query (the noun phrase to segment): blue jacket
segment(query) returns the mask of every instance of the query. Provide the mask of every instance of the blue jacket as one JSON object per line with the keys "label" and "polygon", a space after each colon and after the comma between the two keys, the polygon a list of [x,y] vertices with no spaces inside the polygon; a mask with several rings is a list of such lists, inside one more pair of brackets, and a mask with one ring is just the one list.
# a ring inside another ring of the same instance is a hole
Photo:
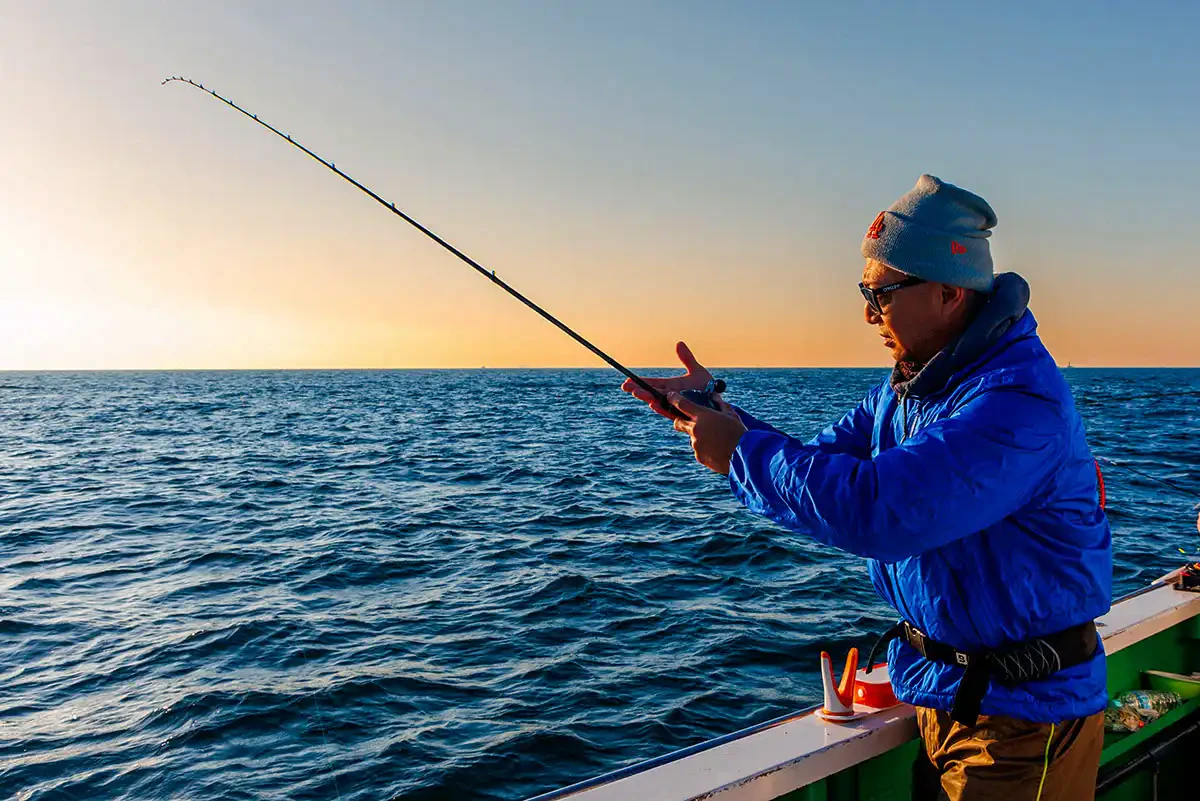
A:
{"label": "blue jacket", "polygon": [[[1016,274],[1002,274],[990,299],[956,343],[937,355],[908,383],[897,374],[870,391],[859,406],[805,444],[739,411],[748,427],[733,456],[729,478],[733,492],[750,510],[826,544],[869,558],[869,574],[879,594],[925,634],[965,652],[993,649],[1093,620],[1110,609],[1112,566],[1110,528],[1098,503],[1096,474],[1083,425],[1063,376],[1036,333],[1036,321],[1027,309],[1028,285]],[[1099,712],[1107,701],[1104,656],[1100,648],[1093,659],[1042,680],[1008,688],[993,682],[981,706],[984,715],[1005,715],[1037,722],[1056,722]],[[888,656],[892,685],[902,702],[949,711],[963,669],[923,659],[908,643],[892,641]]]}

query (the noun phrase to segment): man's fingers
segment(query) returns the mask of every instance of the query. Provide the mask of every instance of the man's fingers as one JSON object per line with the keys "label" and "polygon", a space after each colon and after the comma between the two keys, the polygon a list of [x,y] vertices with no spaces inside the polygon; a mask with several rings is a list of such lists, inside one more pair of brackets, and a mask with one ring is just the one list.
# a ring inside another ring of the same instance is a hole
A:
{"label": "man's fingers", "polygon": [[[622,384],[621,389],[627,392],[631,392],[637,389],[643,389],[641,385],[630,378],[626,378]],[[642,377],[644,383],[657,388],[661,383],[663,379]]]}
{"label": "man's fingers", "polygon": [[626,380],[620,388],[637,399],[648,404],[653,411],[659,415],[668,419],[675,419],[679,416],[679,412],[669,404],[665,403],[662,399],[667,393],[662,390],[660,395],[653,394],[630,380]]}
{"label": "man's fingers", "polygon": [[630,391],[631,395],[639,400],[651,405],[663,405],[663,398],[667,393],[662,393],[655,395],[641,388],[636,388]]}
{"label": "man's fingers", "polygon": [[646,392],[642,386],[631,379],[627,378],[621,385],[620,389],[625,392],[636,395],[639,392]]}
{"label": "man's fingers", "polygon": [[706,412],[711,412],[712,410],[692,402],[678,392],[669,392],[668,399],[675,408],[682,412],[688,417],[693,419]]}
{"label": "man's fingers", "polygon": [[[666,390],[673,379],[655,378],[647,378],[643,377],[642,381],[646,384],[658,390]],[[635,395],[639,392],[643,393],[647,392],[644,387],[631,379],[627,378],[621,386],[622,390]]]}
{"label": "man's fingers", "polygon": [[741,419],[734,407],[723,399],[720,394],[714,394],[712,397],[718,408],[718,411],[725,415]]}
{"label": "man's fingers", "polygon": [[678,413],[674,413],[669,409],[657,401],[649,402],[650,408],[656,413],[663,417],[673,420],[678,419]]}
{"label": "man's fingers", "polygon": [[634,386],[632,389],[626,390],[637,399],[647,403],[652,403],[657,401],[656,397],[641,387]]}

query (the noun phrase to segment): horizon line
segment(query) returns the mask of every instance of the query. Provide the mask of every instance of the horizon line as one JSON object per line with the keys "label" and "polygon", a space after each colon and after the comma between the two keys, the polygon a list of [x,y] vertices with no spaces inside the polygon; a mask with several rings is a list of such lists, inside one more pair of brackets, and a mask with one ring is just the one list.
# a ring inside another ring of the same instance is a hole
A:
{"label": "horizon line", "polygon": [[[610,371],[620,375],[619,371],[609,366],[544,365],[540,366],[493,366],[482,365],[478,367],[434,367],[428,366],[406,367],[174,367],[0,368],[0,374],[38,373],[201,372],[387,372],[410,371],[450,371],[583,370]],[[889,365],[766,365],[733,366],[729,365],[711,365],[709,370],[891,370]],[[1061,369],[1188,370],[1200,369],[1200,365],[1113,365],[1097,364],[1077,365],[1069,363],[1056,365]],[[679,365],[639,365],[628,368],[632,370],[656,370],[679,369]]]}

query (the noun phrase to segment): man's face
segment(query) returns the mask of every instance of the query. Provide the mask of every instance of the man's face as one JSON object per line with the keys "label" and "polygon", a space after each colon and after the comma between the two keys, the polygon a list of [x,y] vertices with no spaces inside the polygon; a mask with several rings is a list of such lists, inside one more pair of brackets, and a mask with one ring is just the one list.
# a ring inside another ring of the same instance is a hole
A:
{"label": "man's face", "polygon": [[[879,297],[882,313],[877,312],[864,302],[865,322],[875,326],[894,360],[922,363],[927,361],[952,340],[957,332],[956,325],[961,324],[961,313],[967,300],[965,289],[930,282],[902,288]],[[903,281],[911,277],[880,262],[868,260],[864,268],[862,282],[866,287],[877,288]]]}

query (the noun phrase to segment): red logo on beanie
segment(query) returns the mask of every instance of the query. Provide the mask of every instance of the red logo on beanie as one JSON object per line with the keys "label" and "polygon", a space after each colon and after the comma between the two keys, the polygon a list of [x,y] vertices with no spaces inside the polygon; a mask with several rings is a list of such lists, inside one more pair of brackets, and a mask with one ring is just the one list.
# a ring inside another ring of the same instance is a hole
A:
{"label": "red logo on beanie", "polygon": [[952,254],[958,255],[965,254],[967,251],[966,247],[956,241],[952,240],[951,245],[951,250]]}
{"label": "red logo on beanie", "polygon": [[869,228],[866,234],[866,238],[875,239],[880,239],[880,233],[885,229],[884,220],[884,212],[880,212],[875,219]]}

